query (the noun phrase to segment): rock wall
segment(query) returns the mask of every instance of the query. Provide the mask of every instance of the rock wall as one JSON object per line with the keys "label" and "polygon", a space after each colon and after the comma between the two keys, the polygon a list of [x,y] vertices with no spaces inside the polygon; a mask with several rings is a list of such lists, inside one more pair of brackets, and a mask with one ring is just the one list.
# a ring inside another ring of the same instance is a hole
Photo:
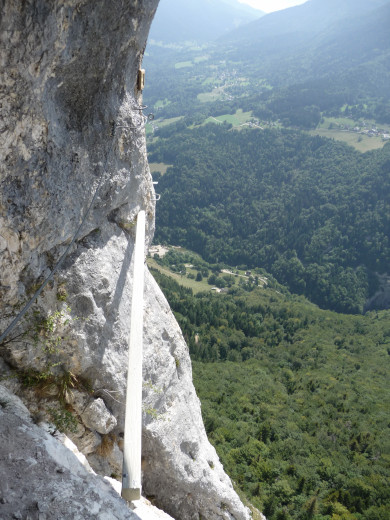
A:
{"label": "rock wall", "polygon": [[[68,434],[98,473],[118,477],[121,473],[125,385],[132,286],[133,228],[139,209],[147,211],[147,247],[154,233],[154,191],[146,156],[141,99],[135,82],[157,0],[52,0],[1,0],[0,158],[1,191],[0,210],[0,331],[4,329],[53,269],[70,242],[71,248],[63,264],[33,306],[0,347],[3,384],[21,396],[38,422],[48,420],[74,431]],[[187,346],[167,303],[151,276],[147,273],[145,293],[143,431],[143,492],[177,520],[249,519],[248,510],[241,504],[213,449],[208,442],[201,419],[200,406],[193,387]],[[72,245],[72,239],[89,205],[91,210]]]}
{"label": "rock wall", "polygon": [[19,399],[8,392],[4,387],[0,384],[0,463],[2,478],[0,482],[0,515],[3,520],[14,519],[47,520],[58,518],[62,520],[92,520],[98,518],[102,520],[168,520],[172,518],[145,501],[138,501],[132,511],[109,483],[111,479],[104,479],[93,472],[86,460],[65,436],[51,433],[34,425],[27,409]]}
{"label": "rock wall", "polygon": [[143,136],[135,84],[150,23],[158,0],[130,1],[59,1],[55,2],[2,0],[1,5],[1,89],[0,150],[1,154],[2,198],[0,202],[2,301],[12,305],[18,304],[31,283],[43,274],[73,235],[88,204],[103,170],[107,171],[99,196],[82,231],[83,236],[100,227],[110,215],[119,222],[123,213],[130,222],[141,206],[148,211],[149,239],[153,231],[153,212],[151,179],[147,172]]}

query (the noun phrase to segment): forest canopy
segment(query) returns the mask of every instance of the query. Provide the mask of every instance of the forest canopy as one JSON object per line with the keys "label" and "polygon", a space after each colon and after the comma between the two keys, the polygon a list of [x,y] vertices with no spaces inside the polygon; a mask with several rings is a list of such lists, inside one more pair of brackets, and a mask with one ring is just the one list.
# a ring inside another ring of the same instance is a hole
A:
{"label": "forest canopy", "polygon": [[389,439],[389,388],[388,375],[390,347],[389,311],[371,312],[364,316],[343,315],[320,309],[303,298],[280,292],[270,287],[233,287],[226,293],[203,292],[194,294],[191,289],[182,287],[170,277],[153,270],[154,275],[173,309],[189,346],[193,364],[194,383],[202,403],[202,412],[209,439],[215,446],[228,473],[253,504],[261,509],[269,520],[291,519],[342,520],[388,520],[390,483],[388,467]]}
{"label": "forest canopy", "polygon": [[349,313],[363,312],[366,299],[378,289],[377,273],[387,272],[390,261],[390,144],[385,145],[384,149],[362,154],[339,142],[290,130],[231,130],[228,125],[209,125],[193,129],[180,129],[180,141],[172,130],[173,125],[161,130],[159,139],[149,146],[149,160],[153,162],[174,165],[159,179],[159,190],[162,196],[157,209],[156,241],[182,245],[200,254],[208,262],[224,262],[232,266],[263,267],[295,293],[303,294],[322,307]]}

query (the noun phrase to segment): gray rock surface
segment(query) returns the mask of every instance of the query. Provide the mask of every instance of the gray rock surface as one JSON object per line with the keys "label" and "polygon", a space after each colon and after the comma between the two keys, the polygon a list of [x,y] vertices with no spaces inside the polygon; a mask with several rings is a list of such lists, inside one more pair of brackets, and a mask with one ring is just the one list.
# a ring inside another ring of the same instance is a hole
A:
{"label": "gray rock surface", "polygon": [[[168,304],[151,275],[146,271],[145,275],[143,393],[143,485],[145,496],[152,496],[156,504],[174,517],[180,519],[216,518],[230,519],[250,518],[236,495],[228,478],[224,472],[214,448],[208,442],[201,418],[200,405],[193,386],[191,364],[187,346]],[[78,246],[77,251],[70,260],[67,275],[68,303],[74,312],[89,320],[76,320],[73,326],[73,335],[78,341],[64,346],[62,356],[69,360],[71,370],[82,374],[92,382],[95,393],[101,397],[118,422],[112,433],[119,439],[123,438],[124,418],[124,400],[126,384],[127,344],[129,334],[132,286],[132,261],[133,243],[115,224],[110,224]],[[106,474],[110,472],[107,455],[103,458],[96,453],[87,456],[93,467]],[[87,313],[79,303],[80,297],[89,301]],[[75,399],[82,411],[84,402],[76,392]],[[114,464],[110,467],[116,472],[119,468]]]}
{"label": "gray rock surface", "polygon": [[148,212],[149,238],[153,230],[152,178],[147,173],[144,141],[136,85],[137,71],[141,62],[150,23],[158,0],[128,1],[59,0],[48,3],[43,0],[28,2],[20,0],[3,0],[0,27],[1,104],[0,141],[2,196],[0,208],[2,290],[4,299],[9,305],[18,304],[38,278],[50,268],[74,233],[98,183],[101,173],[107,172],[101,189],[80,235],[84,236],[101,225],[108,217],[130,223],[141,207]]}
{"label": "gray rock surface", "polygon": [[110,413],[105,405],[104,401],[100,397],[98,399],[91,401],[86,407],[81,416],[82,421],[85,426],[92,430],[94,430],[101,434],[107,434],[111,432],[115,427],[117,423],[116,418]]}
{"label": "gray rock surface", "polygon": [[141,503],[132,512],[126,503],[107,481],[101,477],[92,473],[80,462],[79,458],[56,438],[33,424],[23,403],[0,385],[0,481],[0,519],[5,520],[13,519],[48,520],[56,519],[67,520],[87,520],[91,519],[108,520],[155,520],[171,518],[146,503]]}
{"label": "gray rock surface", "polygon": [[[146,251],[153,235],[155,195],[147,161],[140,96],[136,88],[136,78],[157,0],[63,0],[43,1],[2,0],[1,4],[0,35],[0,171],[1,187],[0,214],[0,331],[6,326],[51,271],[73,237],[89,205],[91,209],[64,263],[31,309],[0,348],[1,357],[29,381],[36,370],[43,381],[38,391],[23,387],[14,379],[7,379],[6,385],[22,396],[29,409],[45,421],[50,420],[50,408],[60,400],[71,404],[78,426],[71,439],[83,450],[93,468],[104,475],[120,474],[132,280],[133,234],[135,219],[140,209],[147,211]],[[146,494],[178,520],[249,519],[248,511],[243,507],[207,439],[201,419],[200,406],[193,387],[188,350],[175,319],[153,279],[147,273],[145,295],[143,457],[143,487]],[[58,473],[54,462],[41,463],[54,482],[50,497],[58,496],[58,518],[87,518],[66,500],[84,485],[90,490],[85,473]],[[4,448],[15,430],[15,443],[27,429],[24,417],[12,415],[3,424]],[[21,475],[42,466],[33,450],[30,470],[20,458],[13,460]],[[44,481],[29,479],[20,486],[25,496],[32,498]],[[27,447],[40,442],[34,426]],[[94,514],[99,518],[106,518],[103,505]],[[13,508],[19,499],[18,491],[12,491]],[[92,490],[90,509],[85,515],[94,513]],[[60,488],[68,479],[70,487]]]}
{"label": "gray rock surface", "polygon": [[[145,494],[158,496],[158,505],[175,518],[196,520],[200,518],[228,520],[250,518],[249,511],[244,508],[233,490],[230,480],[226,475],[215,451],[208,441],[202,421],[200,405],[192,383],[192,373],[188,350],[178,326],[165,299],[153,278],[149,275],[146,282],[146,306],[144,376],[145,385],[144,394],[144,423],[143,442],[144,472],[147,477],[144,483]],[[155,410],[156,414],[149,415],[147,410]]]}

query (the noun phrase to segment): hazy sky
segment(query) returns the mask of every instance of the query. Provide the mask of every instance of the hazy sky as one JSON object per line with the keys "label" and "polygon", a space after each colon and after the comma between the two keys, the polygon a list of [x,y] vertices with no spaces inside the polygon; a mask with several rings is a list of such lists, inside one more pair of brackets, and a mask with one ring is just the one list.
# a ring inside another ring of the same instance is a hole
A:
{"label": "hazy sky", "polygon": [[288,8],[297,5],[305,3],[308,0],[238,0],[242,3],[244,3],[268,13],[270,12]]}

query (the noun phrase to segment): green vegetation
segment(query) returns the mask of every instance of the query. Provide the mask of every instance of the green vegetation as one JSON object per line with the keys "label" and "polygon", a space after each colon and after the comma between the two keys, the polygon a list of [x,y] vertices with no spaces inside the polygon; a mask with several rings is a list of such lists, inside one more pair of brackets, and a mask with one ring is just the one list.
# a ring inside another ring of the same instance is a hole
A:
{"label": "green vegetation", "polygon": [[178,69],[190,67],[194,66],[192,65],[194,64],[190,61],[186,61],[182,62],[179,62],[175,64],[175,68]]}
{"label": "green vegetation", "polygon": [[[324,117],[315,130],[309,131],[310,135],[318,135],[322,137],[327,137],[342,141],[363,153],[372,150],[382,148],[386,142],[383,138],[383,134],[390,134],[390,127],[387,125],[381,125],[381,132],[376,132],[374,136],[370,130],[377,127],[375,121],[367,121],[363,119],[359,119],[355,120],[350,117]],[[344,112],[349,107],[343,107]]]}
{"label": "green vegetation", "polygon": [[[45,317],[38,311],[33,312],[33,339],[36,345],[44,355],[49,355],[58,354],[61,345],[64,339],[63,332],[69,324],[71,320],[70,314],[71,310],[69,306],[65,306],[65,309],[57,310]],[[63,289],[61,292],[57,292],[57,297],[58,301],[62,301],[66,293]]]}
{"label": "green vegetation", "polygon": [[172,278],[154,272],[178,319],[191,350],[195,386],[202,403],[202,411],[207,432],[229,474],[251,502],[265,513],[268,520],[290,519],[339,520],[387,520],[390,514],[389,433],[390,389],[388,377],[390,358],[390,311],[373,312],[365,316],[342,315],[320,309],[303,298],[281,293],[275,289],[255,287],[245,288],[233,287],[228,294],[194,293],[178,285]]}
{"label": "green vegetation", "polygon": [[[390,311],[368,311],[367,299],[380,289],[378,275],[388,272],[390,261],[390,147],[382,136],[390,133],[390,61],[389,3],[370,11],[368,2],[342,2],[341,12],[320,0],[314,0],[288,14],[273,14],[267,26],[267,17],[203,49],[153,49],[145,62],[151,77],[144,95],[150,105],[165,97],[170,103],[159,109],[160,119],[182,116],[181,120],[157,130],[149,147],[151,161],[172,165],[160,180],[156,241],[183,246],[200,253],[201,257],[177,249],[149,262],[183,330],[193,361],[193,372],[208,435],[231,477],[245,496],[271,520],[390,520],[389,393]],[[211,291],[211,287],[223,288],[223,292]],[[207,54],[208,60],[196,59]]]}
{"label": "green vegetation", "polygon": [[265,282],[263,270],[256,269],[253,276],[248,276],[242,271],[235,269],[234,272],[229,269],[224,269],[223,266],[215,264],[211,265],[203,261],[199,255],[181,248],[172,248],[161,259],[157,254],[147,259],[148,266],[153,270],[170,277],[184,287],[190,289],[193,293],[206,292],[240,286],[252,287],[255,285],[261,285]]}
{"label": "green vegetation", "polygon": [[182,119],[182,116],[177,116],[179,117],[175,117],[166,119],[156,119],[152,122],[149,122],[146,126],[146,136],[148,137],[149,141],[152,141],[157,138],[155,136],[155,131],[159,129],[173,124],[176,123]]}
{"label": "green vegetation", "polygon": [[235,114],[229,114],[221,115],[215,118],[214,117],[210,117],[205,120],[204,124],[216,122],[214,123],[221,123],[225,122],[232,125],[234,127],[238,127],[248,122],[252,119],[252,112],[244,112],[240,109],[238,109]]}
{"label": "green vegetation", "polygon": [[64,284],[58,284],[57,289],[57,295],[58,308],[47,314],[43,314],[38,304],[22,319],[21,326],[22,331],[3,343],[0,347],[7,349],[7,345],[22,338],[24,342],[35,350],[35,360],[34,367],[19,368],[15,365],[11,374],[5,377],[17,378],[23,387],[33,389],[38,401],[41,405],[41,410],[54,425],[54,431],[73,432],[77,431],[77,421],[72,409],[68,404],[69,393],[74,389],[91,392],[92,390],[90,382],[75,375],[69,368],[63,357],[65,345],[69,339],[72,323],[80,318],[71,315],[71,308],[64,303],[67,299],[68,295]]}
{"label": "green vegetation", "polygon": [[165,174],[167,170],[171,165],[162,163],[149,163],[150,170],[152,174],[160,173],[158,174],[163,175]]}
{"label": "green vegetation", "polygon": [[340,130],[334,129],[317,128],[316,130],[309,131],[310,135],[316,135],[341,141],[353,147],[361,153],[382,148],[386,142],[380,137],[370,137],[356,133],[348,132]]}
{"label": "green vegetation", "polygon": [[320,306],[342,312],[362,312],[367,298],[379,288],[375,273],[387,272],[390,261],[390,217],[388,201],[390,196],[390,144],[380,150],[362,155],[343,144],[316,136],[311,137],[297,131],[243,129],[239,132],[231,132],[226,123],[192,129],[180,130],[182,139],[178,140],[172,126],[160,131],[160,139],[149,147],[150,160],[173,165],[160,180],[159,191],[162,195],[158,208],[156,241],[181,245],[197,252],[209,262],[248,267],[263,267],[294,293],[303,294]]}
{"label": "green vegetation", "polygon": [[220,89],[216,88],[212,90],[214,91],[203,93],[198,93],[197,98],[201,103],[205,103],[215,101],[222,98],[223,96],[223,91]]}
{"label": "green vegetation", "polygon": [[154,105],[155,109],[158,109],[166,106],[169,105],[170,101],[168,99],[160,100],[160,99],[156,101]]}
{"label": "green vegetation", "polygon": [[76,433],[78,424],[75,417],[69,410],[63,409],[50,408],[48,411],[51,419],[55,427],[58,431],[65,432],[69,432]]}
{"label": "green vegetation", "polygon": [[202,56],[198,56],[194,58],[194,62],[196,63],[200,63],[208,60],[209,58],[209,56],[208,55],[204,55]]}
{"label": "green vegetation", "polygon": [[[316,11],[326,10],[318,16],[307,5],[307,16],[283,22],[267,27],[267,17],[231,35],[231,42],[226,38],[201,49],[184,47],[169,49],[152,46],[145,61],[150,79],[145,90],[145,99],[151,105],[160,106],[162,97],[169,101],[169,106],[161,107],[161,117],[184,116],[190,124],[200,124],[209,117],[217,117],[222,114],[234,114],[239,108],[264,122],[277,122],[283,126],[311,130],[319,129],[320,135],[327,135],[321,122],[324,118],[343,118],[347,121],[374,120],[379,130],[390,124],[389,70],[390,43],[388,27],[389,4],[376,9],[374,4],[369,14],[360,5],[356,7],[351,4],[352,14],[336,21],[338,12],[322,5]],[[347,141],[362,152],[383,145],[379,137],[369,142],[364,136],[357,143],[351,136]],[[331,137],[344,141],[348,138],[343,133],[334,131]],[[336,17],[327,24],[324,20],[332,18],[331,10]],[[296,23],[299,28],[294,31]]]}
{"label": "green vegetation", "polygon": [[181,274],[176,272],[172,272],[168,267],[164,267],[155,260],[157,259],[148,258],[147,262],[149,267],[165,275],[172,277],[172,279],[179,283],[184,287],[191,289],[194,293],[206,291],[211,290],[211,286],[208,285],[206,280],[200,282],[192,278],[188,278],[185,274]]}

